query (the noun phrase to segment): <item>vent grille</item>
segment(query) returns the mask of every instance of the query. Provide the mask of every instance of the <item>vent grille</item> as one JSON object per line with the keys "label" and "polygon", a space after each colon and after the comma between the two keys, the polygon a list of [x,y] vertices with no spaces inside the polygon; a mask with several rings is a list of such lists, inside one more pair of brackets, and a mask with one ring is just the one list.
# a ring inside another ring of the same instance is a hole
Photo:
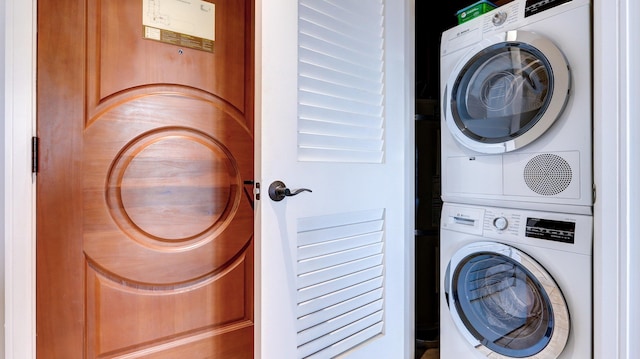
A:
{"label": "vent grille", "polygon": [[384,81],[383,58],[383,5],[381,0],[363,2],[359,0],[340,1],[316,0],[299,0],[298,97],[298,159],[302,161],[381,163],[384,157],[383,98]]}
{"label": "vent grille", "polygon": [[556,195],[564,191],[571,183],[573,176],[572,170],[568,162],[563,158],[554,154],[542,154],[534,157],[528,162],[524,169],[524,178],[525,182],[530,189],[536,193],[541,195],[550,196]]}
{"label": "vent grille", "polygon": [[297,274],[297,334],[298,358],[331,358],[365,342],[369,339],[383,332],[384,245],[384,210],[370,210],[319,217],[298,219]]}

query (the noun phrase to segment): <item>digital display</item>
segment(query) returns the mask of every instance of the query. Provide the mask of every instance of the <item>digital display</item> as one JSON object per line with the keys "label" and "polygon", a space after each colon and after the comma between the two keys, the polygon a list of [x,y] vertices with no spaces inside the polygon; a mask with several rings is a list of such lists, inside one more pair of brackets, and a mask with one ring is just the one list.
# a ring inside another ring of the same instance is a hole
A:
{"label": "digital display", "polygon": [[566,243],[574,243],[575,237],[575,222],[550,220],[538,218],[529,218],[528,216],[526,223],[526,228],[525,235],[528,237],[556,241]]}
{"label": "digital display", "polygon": [[534,15],[541,12],[562,4],[573,0],[527,0],[525,8],[525,18],[529,16]]}

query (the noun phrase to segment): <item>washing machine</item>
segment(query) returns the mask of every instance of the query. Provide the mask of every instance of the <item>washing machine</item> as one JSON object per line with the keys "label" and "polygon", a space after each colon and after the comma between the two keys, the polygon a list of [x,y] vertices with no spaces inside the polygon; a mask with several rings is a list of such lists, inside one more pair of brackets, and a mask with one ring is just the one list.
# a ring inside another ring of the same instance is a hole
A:
{"label": "washing machine", "polygon": [[593,357],[592,350],[592,216],[587,215],[460,204],[444,203],[441,220],[440,293],[440,358],[485,358],[588,359]]}
{"label": "washing machine", "polygon": [[441,74],[442,106],[441,115],[442,197],[443,201],[549,210],[567,213],[591,214],[593,201],[592,148],[592,117],[591,4],[589,0],[516,0],[443,32],[441,40]]}

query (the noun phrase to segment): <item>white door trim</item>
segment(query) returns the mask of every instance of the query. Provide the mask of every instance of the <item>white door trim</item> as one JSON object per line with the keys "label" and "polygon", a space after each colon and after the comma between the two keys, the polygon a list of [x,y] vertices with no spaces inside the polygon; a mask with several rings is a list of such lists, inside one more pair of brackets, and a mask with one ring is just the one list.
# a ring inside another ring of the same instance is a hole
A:
{"label": "white door trim", "polygon": [[4,164],[4,206],[5,286],[4,290],[5,302],[5,344],[4,353],[6,358],[35,358],[35,188],[31,172],[31,139],[35,131],[35,118],[36,8],[37,1],[7,0],[5,18],[5,81]]}
{"label": "white door trim", "polygon": [[640,25],[637,20],[640,10],[640,6],[636,0],[620,0],[612,1],[594,0],[594,178],[597,192],[594,215],[594,358],[634,358],[640,349],[640,344],[637,339],[640,334],[640,312],[636,306],[640,297],[640,263],[637,259],[640,255],[638,212],[640,207],[637,185],[640,180],[640,171],[637,164],[640,157],[640,146],[637,141],[640,131],[637,119],[640,112],[640,105],[637,100],[639,92],[640,70],[637,65],[640,58],[640,53],[636,45],[640,38]]}

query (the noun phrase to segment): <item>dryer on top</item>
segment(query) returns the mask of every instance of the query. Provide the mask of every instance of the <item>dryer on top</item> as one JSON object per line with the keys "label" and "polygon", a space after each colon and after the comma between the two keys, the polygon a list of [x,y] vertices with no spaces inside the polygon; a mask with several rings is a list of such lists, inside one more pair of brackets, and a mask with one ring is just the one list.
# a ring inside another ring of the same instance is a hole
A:
{"label": "dryer on top", "polygon": [[441,43],[442,135],[442,199],[446,202],[487,204],[590,214],[593,201],[592,156],[591,4],[589,0],[517,0],[444,32]]}

